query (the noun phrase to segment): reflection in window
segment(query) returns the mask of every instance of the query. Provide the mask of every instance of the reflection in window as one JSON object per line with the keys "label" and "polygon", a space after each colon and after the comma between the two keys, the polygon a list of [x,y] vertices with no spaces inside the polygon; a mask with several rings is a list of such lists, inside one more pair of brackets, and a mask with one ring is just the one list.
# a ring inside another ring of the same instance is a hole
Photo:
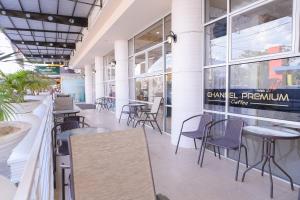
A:
{"label": "reflection in window", "polygon": [[166,36],[169,35],[169,34],[171,30],[171,14],[169,15],[168,16],[164,18],[164,32],[165,36],[164,34],[164,40],[166,40]]}
{"label": "reflection in window", "polygon": [[167,43],[165,43],[165,52],[166,68],[166,72],[171,72],[172,70],[172,49],[171,44]]}
{"label": "reflection in window", "polygon": [[172,74],[167,74],[166,77],[166,101],[167,105],[172,105]]}
{"label": "reflection in window", "polygon": [[146,54],[142,54],[135,57],[135,69],[134,73],[135,75],[139,75],[145,73],[146,71],[145,55]]}
{"label": "reflection in window", "polygon": [[226,59],[226,54],[227,48],[226,41],[226,36],[227,32],[226,27],[227,27],[226,18],[223,19],[218,21],[212,24],[207,26],[205,29],[205,33],[206,51],[206,65],[210,65],[214,64],[225,63]]}
{"label": "reflection in window", "polygon": [[295,121],[299,121],[300,103],[300,58],[282,59],[237,65],[231,66],[230,71],[230,92],[232,92],[232,98],[236,96],[238,100],[246,101],[246,105],[242,102],[243,106],[236,101],[231,102],[229,109],[230,112],[267,117],[286,120]]}
{"label": "reflection in window", "polygon": [[153,102],[154,98],[158,96],[161,97],[163,96],[163,76],[156,76],[152,77],[142,78],[137,78],[135,83],[136,91],[136,99],[142,101],[148,101]]}
{"label": "reflection in window", "polygon": [[231,0],[231,11],[233,11],[237,9],[241,8],[250,4],[256,1],[259,1],[257,0]]}
{"label": "reflection in window", "polygon": [[152,50],[148,52],[148,66],[147,73],[152,74],[158,73],[163,71],[163,60],[162,51],[162,47],[158,47],[158,48]]}
{"label": "reflection in window", "polygon": [[165,131],[169,133],[171,133],[171,128],[172,124],[171,120],[172,122],[172,107],[165,107]]}
{"label": "reflection in window", "polygon": [[226,71],[225,67],[213,67],[215,68],[211,68],[205,69],[204,75],[205,81],[204,86],[205,84],[205,92],[204,90],[205,96],[204,108],[206,109],[218,111],[224,111],[225,109],[225,97],[221,97],[216,96],[212,97],[212,95],[217,94],[221,94],[218,96],[220,96],[225,93]]}
{"label": "reflection in window", "polygon": [[115,97],[115,82],[113,81],[111,82],[109,82],[105,83],[105,96],[110,97]]}
{"label": "reflection in window", "polygon": [[134,60],[131,56],[131,58],[129,58],[128,65],[128,75],[129,77],[133,77],[134,75],[135,65],[134,64]]}
{"label": "reflection in window", "polygon": [[150,27],[141,33],[137,35],[134,39],[135,39],[134,43],[135,53],[136,53],[152,46],[161,43],[163,40],[163,27],[162,20],[160,20],[160,21]]}
{"label": "reflection in window", "polygon": [[206,15],[205,20],[206,22],[209,21],[213,20],[226,14],[227,10],[227,0],[205,0]]}
{"label": "reflection in window", "polygon": [[135,98],[135,79],[129,79],[129,98],[130,100],[134,100]]}
{"label": "reflection in window", "polygon": [[293,0],[276,0],[267,4],[251,10],[239,15],[233,17],[232,22],[232,59],[245,58],[290,51],[291,51],[292,47],[292,28],[293,24],[292,13],[292,9]]}

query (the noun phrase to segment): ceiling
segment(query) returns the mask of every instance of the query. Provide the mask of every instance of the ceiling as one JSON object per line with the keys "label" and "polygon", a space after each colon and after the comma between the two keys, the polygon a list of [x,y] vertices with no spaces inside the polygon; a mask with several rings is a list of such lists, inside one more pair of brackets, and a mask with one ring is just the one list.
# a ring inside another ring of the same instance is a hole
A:
{"label": "ceiling", "polygon": [[100,8],[102,7],[102,0],[0,0],[0,26],[3,32],[19,50],[24,56],[33,62],[44,63],[63,63],[68,64],[71,55],[76,46],[76,43],[82,39],[83,35],[82,33],[84,28],[88,26],[88,18],[90,14],[95,7]]}

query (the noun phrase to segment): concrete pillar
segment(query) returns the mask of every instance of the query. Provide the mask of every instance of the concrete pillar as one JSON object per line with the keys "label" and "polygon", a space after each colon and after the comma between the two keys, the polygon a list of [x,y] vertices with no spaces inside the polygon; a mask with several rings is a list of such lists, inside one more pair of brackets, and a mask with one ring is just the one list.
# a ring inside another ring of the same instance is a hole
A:
{"label": "concrete pillar", "polygon": [[[183,121],[191,116],[202,113],[202,104],[203,90],[202,86],[203,54],[203,35],[201,0],[172,0],[172,29],[175,34],[177,34],[177,42],[172,45],[173,72],[172,87],[172,132],[171,136],[172,144],[176,145],[177,143],[181,127]],[[181,147],[193,147],[193,141],[183,136],[180,144]],[[196,128],[198,124],[196,123],[187,124],[187,130],[191,130]]]}
{"label": "concrete pillar", "polygon": [[85,65],[85,95],[85,102],[88,103],[94,103],[93,98],[93,67],[92,69],[91,65]]}
{"label": "concrete pillar", "polygon": [[103,57],[97,56],[95,58],[95,71],[96,69],[95,78],[95,98],[97,99],[103,97],[104,97],[104,93],[103,74]]}
{"label": "concrete pillar", "polygon": [[129,98],[129,94],[128,73],[128,41],[126,40],[118,40],[114,42],[116,66],[115,76],[116,104],[116,111],[115,113],[117,118],[119,117],[122,107],[124,104],[128,104]]}

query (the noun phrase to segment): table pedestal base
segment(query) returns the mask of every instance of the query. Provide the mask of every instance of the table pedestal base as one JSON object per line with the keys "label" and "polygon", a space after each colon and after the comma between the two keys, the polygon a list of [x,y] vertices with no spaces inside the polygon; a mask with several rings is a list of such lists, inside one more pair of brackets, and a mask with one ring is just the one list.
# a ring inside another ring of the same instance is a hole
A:
{"label": "table pedestal base", "polygon": [[252,166],[247,169],[243,174],[242,178],[242,182],[244,181],[246,173],[252,169],[256,167],[263,162],[261,172],[262,177],[264,174],[264,170],[267,163],[268,163],[269,174],[270,180],[270,197],[273,198],[273,179],[272,175],[271,162],[284,174],[288,177],[289,180],[291,185],[291,189],[294,190],[293,180],[292,179],[290,175],[285,171],[283,169],[275,160],[275,141],[274,139],[270,139],[266,138],[264,139],[263,140],[262,149],[262,153],[261,160]]}

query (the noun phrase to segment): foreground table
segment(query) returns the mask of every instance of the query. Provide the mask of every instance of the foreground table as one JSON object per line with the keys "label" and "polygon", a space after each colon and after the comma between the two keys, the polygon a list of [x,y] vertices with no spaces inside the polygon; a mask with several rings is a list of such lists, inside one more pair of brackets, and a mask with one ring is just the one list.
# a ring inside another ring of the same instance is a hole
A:
{"label": "foreground table", "polygon": [[84,128],[79,128],[66,131],[63,132],[57,135],[57,140],[59,144],[58,146],[59,146],[58,150],[60,154],[65,155],[69,155],[68,140],[71,135],[87,134],[100,133],[108,132],[109,130],[110,129],[95,127],[86,127]]}
{"label": "foreground table", "polygon": [[300,133],[297,131],[281,127],[267,127],[251,126],[247,126],[243,128],[243,134],[247,134],[259,137],[263,139],[261,160],[252,166],[247,169],[243,174],[242,179],[242,181],[244,181],[246,173],[250,170],[262,163],[262,177],[264,173],[264,167],[268,161],[268,165],[270,177],[270,197],[273,198],[273,182],[271,164],[271,160],[275,166],[287,176],[290,181],[292,191],[293,189],[294,191],[293,181],[290,175],[285,171],[282,168],[275,160],[275,141],[279,139],[280,140],[288,140],[299,139],[300,137]]}

